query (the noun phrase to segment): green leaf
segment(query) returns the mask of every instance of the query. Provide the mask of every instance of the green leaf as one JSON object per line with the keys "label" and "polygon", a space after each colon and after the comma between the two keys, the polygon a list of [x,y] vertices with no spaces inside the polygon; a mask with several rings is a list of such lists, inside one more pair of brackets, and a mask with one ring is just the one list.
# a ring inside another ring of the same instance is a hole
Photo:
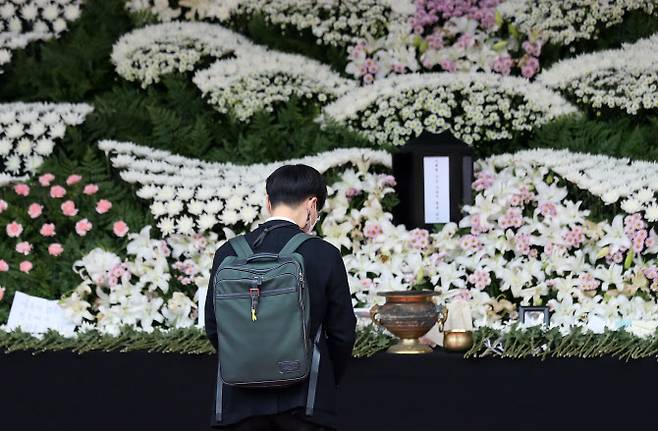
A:
{"label": "green leaf", "polygon": [[628,269],[632,266],[634,255],[634,251],[632,248],[628,250],[624,263],[624,269]]}
{"label": "green leaf", "polygon": [[505,50],[508,44],[508,41],[504,40],[499,40],[501,41],[496,42],[493,46],[494,51],[499,52]]}
{"label": "green leaf", "polygon": [[497,27],[500,27],[502,24],[504,19],[502,13],[498,10],[496,10],[495,17],[495,23]]}

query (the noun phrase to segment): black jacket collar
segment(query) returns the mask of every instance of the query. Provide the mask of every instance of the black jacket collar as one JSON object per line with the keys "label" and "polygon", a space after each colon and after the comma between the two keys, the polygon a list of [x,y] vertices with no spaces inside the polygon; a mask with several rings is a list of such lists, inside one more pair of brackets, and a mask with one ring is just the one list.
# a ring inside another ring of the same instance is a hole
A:
{"label": "black jacket collar", "polygon": [[259,224],[258,227],[271,227],[275,225],[283,224],[287,225],[285,227],[295,228],[301,230],[301,228],[295,223],[285,220],[276,219],[274,220],[270,220]]}

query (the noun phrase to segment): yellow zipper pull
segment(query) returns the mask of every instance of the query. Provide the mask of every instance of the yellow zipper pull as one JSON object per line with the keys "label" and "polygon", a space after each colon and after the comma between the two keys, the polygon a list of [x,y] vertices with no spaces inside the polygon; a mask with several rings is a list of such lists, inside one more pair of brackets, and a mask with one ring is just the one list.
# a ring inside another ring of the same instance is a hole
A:
{"label": "yellow zipper pull", "polygon": [[249,294],[251,298],[251,317],[252,321],[256,321],[257,319],[256,312],[256,308],[258,304],[258,300],[260,295],[260,289],[258,288],[252,288],[250,289],[249,290]]}

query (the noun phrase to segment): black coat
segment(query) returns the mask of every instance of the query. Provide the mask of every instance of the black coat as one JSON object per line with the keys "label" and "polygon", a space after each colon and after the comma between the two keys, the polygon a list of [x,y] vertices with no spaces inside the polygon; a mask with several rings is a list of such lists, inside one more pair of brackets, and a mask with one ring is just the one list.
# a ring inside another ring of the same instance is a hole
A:
{"label": "black coat", "polygon": [[[309,421],[336,428],[336,393],[337,385],[344,373],[354,345],[356,321],[352,305],[346,270],[340,252],[336,247],[320,238],[312,238],[301,244],[297,250],[303,256],[310,299],[310,334],[315,334],[321,321],[326,338],[321,336],[320,347],[320,360],[317,391],[313,416],[306,417]],[[221,424],[215,420],[214,403],[211,425],[215,427],[231,424],[251,416],[272,414],[305,407],[308,385],[307,381],[283,388],[242,388],[223,385],[223,415]],[[295,223],[281,220],[271,220],[260,225],[253,231],[246,234],[246,239],[254,252],[278,252],[290,238],[301,230]],[[212,280],[219,265],[225,257],[237,254],[227,241],[215,252],[205,306],[205,329],[210,341],[217,351],[217,327],[214,310]],[[285,223],[286,226],[272,230],[265,237],[259,247],[254,248],[253,243],[264,227]]]}

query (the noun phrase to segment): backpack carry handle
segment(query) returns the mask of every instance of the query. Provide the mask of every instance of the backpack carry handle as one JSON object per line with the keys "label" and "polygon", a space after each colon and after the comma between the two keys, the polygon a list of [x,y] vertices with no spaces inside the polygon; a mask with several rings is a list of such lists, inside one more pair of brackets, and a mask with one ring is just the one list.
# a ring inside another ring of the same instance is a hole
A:
{"label": "backpack carry handle", "polygon": [[304,242],[309,239],[318,238],[317,236],[305,233],[306,232],[299,232],[292,237],[284,246],[279,253],[280,256],[287,256],[291,254],[296,251],[297,247],[298,247]]}
{"label": "backpack carry handle", "polygon": [[246,258],[247,263],[258,260],[262,260],[267,261],[272,260],[276,260],[279,258],[279,254],[275,253],[270,253],[264,252],[262,253],[256,253]]}
{"label": "backpack carry handle", "polygon": [[245,234],[239,235],[230,239],[229,238],[229,242],[235,251],[238,257],[242,258],[246,258],[254,254],[251,248],[245,238]]}

